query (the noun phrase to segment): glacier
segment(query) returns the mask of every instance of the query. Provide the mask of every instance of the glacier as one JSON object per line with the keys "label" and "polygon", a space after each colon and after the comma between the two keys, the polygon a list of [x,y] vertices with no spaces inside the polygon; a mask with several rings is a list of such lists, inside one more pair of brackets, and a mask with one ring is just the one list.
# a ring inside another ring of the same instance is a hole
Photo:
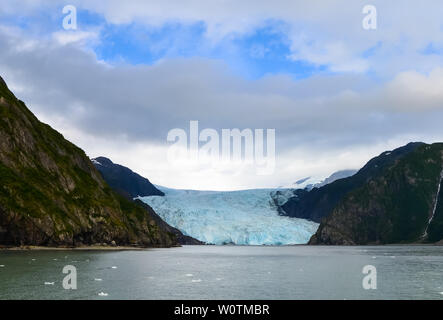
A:
{"label": "glacier", "polygon": [[155,186],[165,193],[165,196],[156,196],[138,197],[144,202],[152,207],[161,218],[187,235],[209,244],[264,245],[280,245],[305,244],[316,231],[319,224],[304,219],[292,218],[278,215],[277,205],[286,201],[294,192],[290,189],[257,189],[237,191],[213,191],[179,190]]}

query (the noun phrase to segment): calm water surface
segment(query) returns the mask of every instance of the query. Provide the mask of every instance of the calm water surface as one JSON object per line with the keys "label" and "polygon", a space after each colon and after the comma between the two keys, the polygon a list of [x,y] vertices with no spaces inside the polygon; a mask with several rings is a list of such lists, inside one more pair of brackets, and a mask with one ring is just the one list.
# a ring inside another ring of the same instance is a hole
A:
{"label": "calm water surface", "polygon": [[[185,246],[180,248],[164,249],[151,249],[144,251],[43,251],[0,252],[0,299],[443,299],[443,247],[425,246],[329,247],[287,246],[283,247],[242,246]],[[61,271],[65,265],[73,265],[77,268],[78,290],[65,290],[61,284],[65,275]],[[363,275],[362,270],[365,265],[374,265],[377,269],[377,290],[364,290],[362,286]]]}

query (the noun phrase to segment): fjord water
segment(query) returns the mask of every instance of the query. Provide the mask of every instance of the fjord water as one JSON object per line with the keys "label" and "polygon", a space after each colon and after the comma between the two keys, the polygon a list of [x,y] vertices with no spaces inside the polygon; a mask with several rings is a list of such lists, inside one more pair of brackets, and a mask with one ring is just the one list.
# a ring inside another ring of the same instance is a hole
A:
{"label": "fjord water", "polygon": [[[185,246],[180,248],[160,249],[151,249],[139,251],[4,251],[0,252],[0,299],[443,299],[443,247],[431,246],[324,247],[299,246]],[[77,290],[65,290],[61,284],[65,275],[61,271],[66,264],[76,266],[78,281]],[[365,265],[374,265],[377,270],[377,290],[365,290],[362,285],[363,275],[362,270]]]}

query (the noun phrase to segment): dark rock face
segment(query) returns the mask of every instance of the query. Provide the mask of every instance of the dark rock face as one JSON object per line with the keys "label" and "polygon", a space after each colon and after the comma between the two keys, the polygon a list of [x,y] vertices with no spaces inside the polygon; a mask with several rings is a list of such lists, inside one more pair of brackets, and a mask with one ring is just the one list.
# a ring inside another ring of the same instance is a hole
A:
{"label": "dark rock face", "polygon": [[[443,196],[441,190],[443,167],[443,143],[429,145],[423,144],[408,145],[389,154],[385,153],[378,157],[373,159],[361,170],[365,178],[344,193],[330,208],[330,213],[326,212],[316,233],[310,240],[309,244],[354,245],[423,242],[437,242],[443,238]],[[348,186],[352,181],[338,183],[338,186]],[[383,157],[394,156],[386,161]]]}
{"label": "dark rock face", "polygon": [[0,80],[0,245],[38,245],[47,246],[52,245],[75,246],[79,244],[87,244],[102,243],[120,245],[149,246],[172,246],[178,244],[175,235],[160,228],[153,213],[119,195],[110,188],[82,150],[63,138],[61,134],[39,121],[21,101],[17,99],[4,83]]}
{"label": "dark rock face", "polygon": [[139,206],[145,208],[160,228],[163,231],[174,236],[178,243],[182,245],[200,245],[204,243],[189,236],[184,235],[181,231],[171,226],[161,219],[150,206],[138,199],[132,200],[139,195],[142,196],[159,195],[164,196],[164,193],[154,187],[149,181],[149,180],[135,173],[130,169],[120,165],[114,164],[110,159],[103,157],[99,157],[92,160],[93,163],[102,175],[106,183],[107,183],[113,188],[115,192],[119,193],[129,201],[133,201]]}
{"label": "dark rock face", "polygon": [[139,175],[128,168],[114,163],[110,159],[103,157],[99,157],[91,160],[95,166],[102,175],[105,181],[115,190],[127,194],[132,198],[140,196],[149,196],[153,195],[164,196],[164,193],[156,188],[149,180]]}
{"label": "dark rock face", "polygon": [[364,167],[351,177],[337,180],[320,188],[315,188],[308,192],[307,190],[296,190],[294,196],[281,206],[280,213],[293,217],[308,219],[317,222],[321,222],[322,218],[330,214],[332,211],[343,198],[347,194],[351,191],[364,185],[370,179],[375,176],[382,174],[384,170],[395,163],[399,159],[423,145],[423,143],[410,143],[410,144],[392,151],[393,152],[385,152],[369,161]]}

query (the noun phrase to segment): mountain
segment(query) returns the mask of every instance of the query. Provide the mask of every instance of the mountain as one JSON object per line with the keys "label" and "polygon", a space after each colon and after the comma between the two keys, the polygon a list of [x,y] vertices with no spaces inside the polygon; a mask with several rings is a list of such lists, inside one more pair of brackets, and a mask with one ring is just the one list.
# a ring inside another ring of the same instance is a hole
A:
{"label": "mountain", "polygon": [[347,170],[343,170],[337,171],[332,174],[328,177],[322,181],[311,186],[310,185],[310,189],[315,188],[319,188],[331,183],[337,180],[349,177],[353,175],[358,171],[356,170],[349,169]]}
{"label": "mountain", "polygon": [[154,213],[114,192],[107,184],[83,151],[68,141],[59,133],[47,125],[40,122],[31,112],[8,88],[5,82],[0,77],[0,245],[11,245],[74,246],[101,243],[117,245],[150,246],[172,246],[177,244],[174,234],[162,229],[156,219]]}
{"label": "mountain", "polygon": [[[292,189],[305,189],[310,190],[316,185],[322,182],[318,177],[306,177],[296,181],[288,186],[287,187],[287,188]],[[282,187],[279,188],[283,188],[283,185]]]}
{"label": "mountain", "polygon": [[110,159],[103,157],[99,157],[91,160],[94,165],[102,175],[105,181],[115,190],[128,194],[131,198],[149,196],[153,195],[164,196],[163,192],[159,190],[147,179],[134,172],[128,168],[118,164],[114,164]]}
{"label": "mountain", "polygon": [[307,177],[300,179],[295,182],[294,183],[295,186],[299,186],[302,185],[310,179],[312,178],[310,177]]}
{"label": "mountain", "polygon": [[312,190],[314,188],[318,188],[333,182],[336,180],[344,178],[351,176],[357,172],[357,170],[341,170],[335,172],[328,177],[323,180],[322,180],[317,177],[308,177],[300,179],[293,183],[289,188],[296,189],[305,189],[308,191]]}
{"label": "mountain", "polygon": [[213,191],[181,190],[158,187],[165,192],[165,197],[155,196],[143,197],[139,199],[148,204],[168,223],[187,235],[210,244],[269,245],[306,244],[318,228],[318,224],[307,220],[280,216],[277,209],[277,204],[287,200],[288,195],[292,195],[292,189],[258,189],[235,191]]}
{"label": "mountain", "polygon": [[340,180],[290,199],[291,206],[286,205],[287,210],[291,209],[294,216],[311,214],[310,218],[321,219],[320,225],[316,233],[310,240],[310,244],[355,245],[424,242],[436,242],[443,239],[443,206],[441,188],[443,173],[443,144],[439,143],[430,145],[422,143],[411,143],[405,146],[392,151],[385,152],[369,161],[364,167],[353,176]]}
{"label": "mountain", "polygon": [[366,165],[355,174],[347,178],[337,180],[322,187],[309,190],[303,189],[295,190],[294,196],[281,206],[280,212],[291,217],[307,219],[317,222],[321,221],[323,217],[329,215],[342,198],[351,191],[364,185],[370,179],[375,176],[382,174],[386,168],[392,166],[396,161],[414,150],[418,147],[424,144],[420,143],[411,143],[403,147],[397,149],[391,152],[385,152],[369,161]]}
{"label": "mountain", "polygon": [[[164,193],[151,184],[149,180],[139,175],[128,168],[121,165],[115,164],[109,159],[104,157],[99,157],[91,160],[94,166],[98,169],[106,183],[115,191],[130,200],[137,197],[154,196],[164,196]],[[169,225],[147,204],[137,199],[135,201],[138,205],[143,207],[149,212],[161,229],[169,233],[174,234],[178,242],[183,245],[196,245],[205,244],[203,242],[183,234],[180,230]]]}

